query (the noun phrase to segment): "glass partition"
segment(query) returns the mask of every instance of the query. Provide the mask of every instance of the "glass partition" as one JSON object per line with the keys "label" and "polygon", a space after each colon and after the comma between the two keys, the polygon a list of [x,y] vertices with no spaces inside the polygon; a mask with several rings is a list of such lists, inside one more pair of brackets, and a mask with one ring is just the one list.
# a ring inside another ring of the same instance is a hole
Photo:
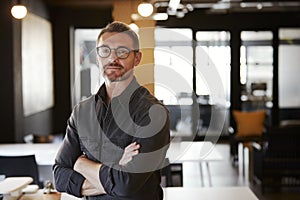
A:
{"label": "glass partition", "polygon": [[279,49],[279,102],[279,108],[300,108],[300,88],[299,79],[300,69],[299,65],[300,61],[300,28],[283,28],[279,30],[279,38],[280,42]]}
{"label": "glass partition", "polygon": [[[196,81],[196,86],[197,100],[200,109],[199,130],[198,135],[206,135],[215,136],[219,134],[227,134],[228,122],[228,109],[230,106],[230,80],[231,60],[230,33],[227,31],[198,31],[196,34],[196,71],[195,75]],[[222,124],[222,128],[216,124],[217,122]],[[220,117],[219,119],[215,119],[214,114]],[[223,123],[220,119],[224,119]]]}
{"label": "glass partition", "polygon": [[269,108],[273,106],[272,101],[273,75],[273,50],[272,43],[273,35],[271,31],[241,31],[241,42],[242,44],[240,50],[240,80],[242,87],[241,99],[242,103],[242,110],[253,110],[262,109],[267,107]]}
{"label": "glass partition", "polygon": [[[230,74],[231,62],[230,64],[231,56],[231,52],[229,43],[230,41],[230,33],[226,31],[198,31],[196,34],[197,45],[196,48],[196,65],[197,69],[196,74],[196,92],[199,97],[198,100],[201,104],[214,104],[219,103],[212,96],[211,90],[213,89],[208,80],[209,76],[208,71],[214,72],[213,76],[214,84],[219,80],[225,95],[226,101],[225,107],[230,107]],[[219,77],[217,80],[217,76]]]}
{"label": "glass partition", "polygon": [[101,30],[102,29],[75,29],[74,56],[74,67],[71,68],[71,87],[72,103],[72,107],[85,98],[92,94],[96,93],[99,87],[104,80],[100,73],[99,69],[96,63],[96,52],[95,50],[97,37]]}
{"label": "glass partition", "polygon": [[165,104],[169,110],[170,114],[170,120],[171,136],[193,137],[195,124],[197,122],[197,118],[193,117],[193,108],[194,104],[193,99],[194,92],[193,91],[193,54],[192,29],[155,28],[155,38],[156,46],[154,50],[154,55],[155,65],[154,69],[155,91],[155,96]]}
{"label": "glass partition", "polygon": [[191,29],[170,29],[157,28],[155,31],[155,36],[156,46],[154,51],[155,65],[154,75],[155,85],[155,96],[166,104],[173,104],[171,105],[182,103],[191,105],[192,101],[187,97],[191,97],[193,90],[193,60],[192,37],[192,33]]}

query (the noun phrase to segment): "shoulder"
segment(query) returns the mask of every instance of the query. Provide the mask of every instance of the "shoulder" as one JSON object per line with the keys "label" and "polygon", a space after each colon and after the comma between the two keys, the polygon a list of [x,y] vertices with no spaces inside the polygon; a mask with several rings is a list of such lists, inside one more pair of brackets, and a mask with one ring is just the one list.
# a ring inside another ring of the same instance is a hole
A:
{"label": "shoulder", "polygon": [[142,104],[146,105],[150,105],[159,104],[163,105],[157,98],[148,91],[145,87],[141,86],[133,93],[132,98],[133,101],[137,101]]}
{"label": "shoulder", "polygon": [[77,113],[83,110],[93,108],[91,107],[95,105],[95,95],[91,95],[91,96],[81,101],[77,104],[75,105],[73,109],[73,113]]}
{"label": "shoulder", "polygon": [[145,87],[141,86],[133,93],[131,103],[133,107],[135,110],[139,110],[143,112],[148,113],[149,109],[154,105],[160,108],[161,110],[161,107],[163,111],[168,113],[168,110],[162,102],[158,100],[155,96],[150,93]]}

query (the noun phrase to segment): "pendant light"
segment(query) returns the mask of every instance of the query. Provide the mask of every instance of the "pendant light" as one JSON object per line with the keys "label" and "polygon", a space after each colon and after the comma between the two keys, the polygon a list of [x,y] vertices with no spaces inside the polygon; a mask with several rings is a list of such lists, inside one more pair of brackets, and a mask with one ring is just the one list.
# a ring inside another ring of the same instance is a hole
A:
{"label": "pendant light", "polygon": [[153,12],[153,5],[151,3],[143,2],[144,3],[140,3],[138,6],[138,12],[141,16],[145,17],[149,17]]}
{"label": "pendant light", "polygon": [[20,1],[21,0],[17,0],[17,4],[14,5],[11,9],[11,13],[14,18],[19,19],[23,19],[27,14],[27,10],[26,6],[21,4]]}

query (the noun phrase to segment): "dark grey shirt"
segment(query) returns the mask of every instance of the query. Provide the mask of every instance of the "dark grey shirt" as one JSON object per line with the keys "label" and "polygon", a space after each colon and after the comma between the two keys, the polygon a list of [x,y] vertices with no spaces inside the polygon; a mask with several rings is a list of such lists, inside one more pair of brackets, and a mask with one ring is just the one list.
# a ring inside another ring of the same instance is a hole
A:
{"label": "dark grey shirt", "polygon": [[[169,117],[167,109],[152,95],[134,79],[122,94],[112,99],[109,105],[104,104],[107,97],[105,85],[101,86],[97,94],[92,96],[75,106],[69,119],[64,140],[55,160],[54,170],[55,184],[57,190],[81,197],[81,187],[85,178],[80,174],[73,170],[74,163],[79,156],[84,154],[90,159],[103,164],[99,172],[99,178],[107,194],[87,198],[92,199],[97,199],[152,200],[159,200],[163,199],[162,189],[160,185],[160,169],[163,165],[170,138],[169,129]],[[121,158],[125,147],[135,141],[141,145],[139,154],[130,162],[125,166],[119,166],[119,161]]]}

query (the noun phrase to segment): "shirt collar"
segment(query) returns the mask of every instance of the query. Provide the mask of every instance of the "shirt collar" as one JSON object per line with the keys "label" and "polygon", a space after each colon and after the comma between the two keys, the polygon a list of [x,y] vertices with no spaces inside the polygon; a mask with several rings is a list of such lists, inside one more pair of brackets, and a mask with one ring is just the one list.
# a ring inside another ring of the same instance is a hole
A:
{"label": "shirt collar", "polygon": [[[133,79],[129,84],[125,90],[119,95],[113,98],[112,101],[116,101],[116,100],[123,106],[125,106],[125,103],[130,101],[130,99],[133,94],[140,86],[135,77],[133,77]],[[106,90],[105,83],[103,83],[99,89],[96,96],[96,103],[100,98],[104,103],[108,95]]]}

